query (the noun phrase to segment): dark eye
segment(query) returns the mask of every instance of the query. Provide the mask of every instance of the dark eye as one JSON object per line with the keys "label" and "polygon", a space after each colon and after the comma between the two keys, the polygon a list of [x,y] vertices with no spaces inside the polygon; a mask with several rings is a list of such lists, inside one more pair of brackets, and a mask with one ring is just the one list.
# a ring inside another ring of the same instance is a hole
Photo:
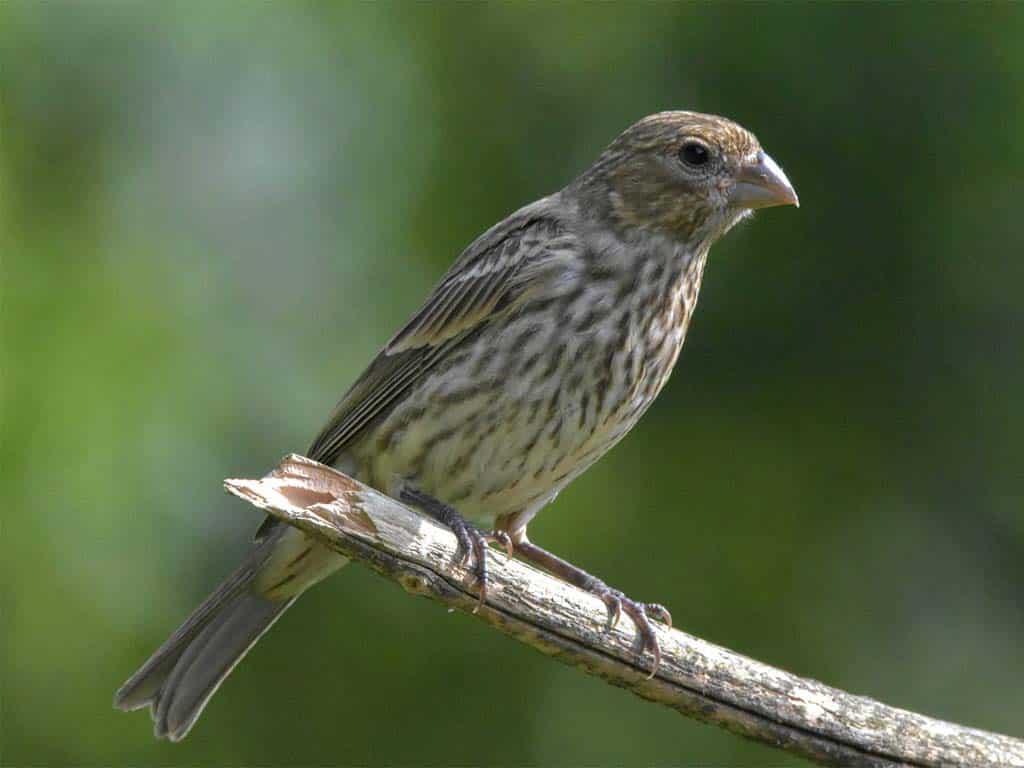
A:
{"label": "dark eye", "polygon": [[695,167],[700,167],[706,165],[710,159],[710,150],[703,144],[696,141],[687,141],[681,148],[679,154],[685,164]]}

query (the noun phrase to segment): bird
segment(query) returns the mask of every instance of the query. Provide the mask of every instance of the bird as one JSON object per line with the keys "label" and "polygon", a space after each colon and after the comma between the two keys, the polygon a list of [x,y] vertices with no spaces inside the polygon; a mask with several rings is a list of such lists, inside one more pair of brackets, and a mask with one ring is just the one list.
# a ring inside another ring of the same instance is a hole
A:
{"label": "bird", "polygon": [[[666,383],[683,345],[712,244],[759,208],[800,204],[791,182],[751,132],[727,118],[690,111],[664,111],[644,117],[615,138],[586,170],[557,192],[526,205],[483,233],[461,253],[418,309],[346,391],[306,453],[446,524],[458,539],[458,559],[470,566],[482,601],[486,595],[488,546],[493,545],[603,599],[612,625],[624,611],[634,622],[642,655],[653,655],[652,676],[661,656],[652,621],[672,622],[663,605],[635,601],[573,564],[533,543],[527,536],[528,523],[572,481],[604,455],[636,424]],[[246,653],[305,591],[346,564],[347,559],[297,529],[268,518],[259,528],[248,556],[115,694],[115,706],[128,711],[150,706],[155,736],[177,741],[187,735],[215,691]]]}

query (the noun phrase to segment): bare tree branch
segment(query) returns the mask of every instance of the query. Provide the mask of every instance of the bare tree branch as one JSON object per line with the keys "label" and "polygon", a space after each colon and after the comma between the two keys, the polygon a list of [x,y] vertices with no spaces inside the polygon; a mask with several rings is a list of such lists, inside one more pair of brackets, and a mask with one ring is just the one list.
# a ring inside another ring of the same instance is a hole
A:
{"label": "bare tree branch", "polygon": [[475,615],[510,636],[564,662],[684,714],[827,765],[870,766],[1024,766],[1024,741],[925,717],[787,673],[680,632],[656,626],[663,656],[657,676],[648,680],[651,657],[638,655],[633,624],[625,616],[616,628],[607,628],[606,609],[601,600],[495,550],[489,551],[489,588],[486,604],[480,607],[470,573],[455,561],[456,541],[450,530],[337,471],[297,455],[291,455],[262,480],[225,480],[228,491],[315,537],[342,554],[362,562],[412,592]]}

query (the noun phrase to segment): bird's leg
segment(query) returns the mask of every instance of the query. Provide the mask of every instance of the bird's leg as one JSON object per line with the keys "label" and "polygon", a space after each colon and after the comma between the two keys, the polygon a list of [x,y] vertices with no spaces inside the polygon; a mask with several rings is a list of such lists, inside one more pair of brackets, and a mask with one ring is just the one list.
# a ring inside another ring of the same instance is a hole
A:
{"label": "bird's leg", "polygon": [[514,543],[515,554],[574,585],[597,596],[607,605],[609,628],[616,626],[623,610],[632,618],[641,639],[641,652],[650,650],[655,660],[649,678],[653,678],[660,664],[661,652],[650,619],[653,618],[671,627],[672,621],[670,613],[661,604],[637,602],[625,596],[621,591],[612,589],[603,582],[585,571],[523,538]]}
{"label": "bird's leg", "polygon": [[400,495],[400,500],[413,505],[452,530],[458,542],[456,561],[463,565],[467,565],[473,560],[471,571],[477,582],[479,590],[479,602],[474,610],[474,614],[484,602],[486,597],[487,583],[486,548],[489,543],[499,543],[510,555],[511,539],[503,532],[498,531],[486,533],[473,524],[465,520],[456,509],[427,494],[413,488],[404,488]]}

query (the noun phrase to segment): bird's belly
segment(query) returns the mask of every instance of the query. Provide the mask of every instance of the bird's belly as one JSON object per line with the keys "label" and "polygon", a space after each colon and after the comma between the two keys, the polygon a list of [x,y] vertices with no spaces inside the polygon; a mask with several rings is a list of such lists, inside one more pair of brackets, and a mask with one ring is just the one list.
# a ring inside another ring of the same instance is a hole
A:
{"label": "bird's belly", "polygon": [[632,427],[659,389],[668,367],[647,359],[627,338],[614,344],[597,333],[565,335],[555,323],[530,324],[526,321],[508,324],[500,333],[480,335],[473,346],[443,369],[433,371],[352,448],[363,479],[392,496],[408,484],[454,507],[466,517],[487,525],[498,517],[538,508],[603,455]]}
{"label": "bird's belly", "polygon": [[602,455],[616,438],[613,429],[578,430],[580,403],[573,408],[549,410],[546,401],[538,399],[515,400],[499,393],[452,408],[424,413],[422,417],[406,422],[386,449],[366,457],[362,464],[370,469],[373,484],[395,496],[407,483],[455,507],[464,516],[486,525],[498,517],[542,504]]}

